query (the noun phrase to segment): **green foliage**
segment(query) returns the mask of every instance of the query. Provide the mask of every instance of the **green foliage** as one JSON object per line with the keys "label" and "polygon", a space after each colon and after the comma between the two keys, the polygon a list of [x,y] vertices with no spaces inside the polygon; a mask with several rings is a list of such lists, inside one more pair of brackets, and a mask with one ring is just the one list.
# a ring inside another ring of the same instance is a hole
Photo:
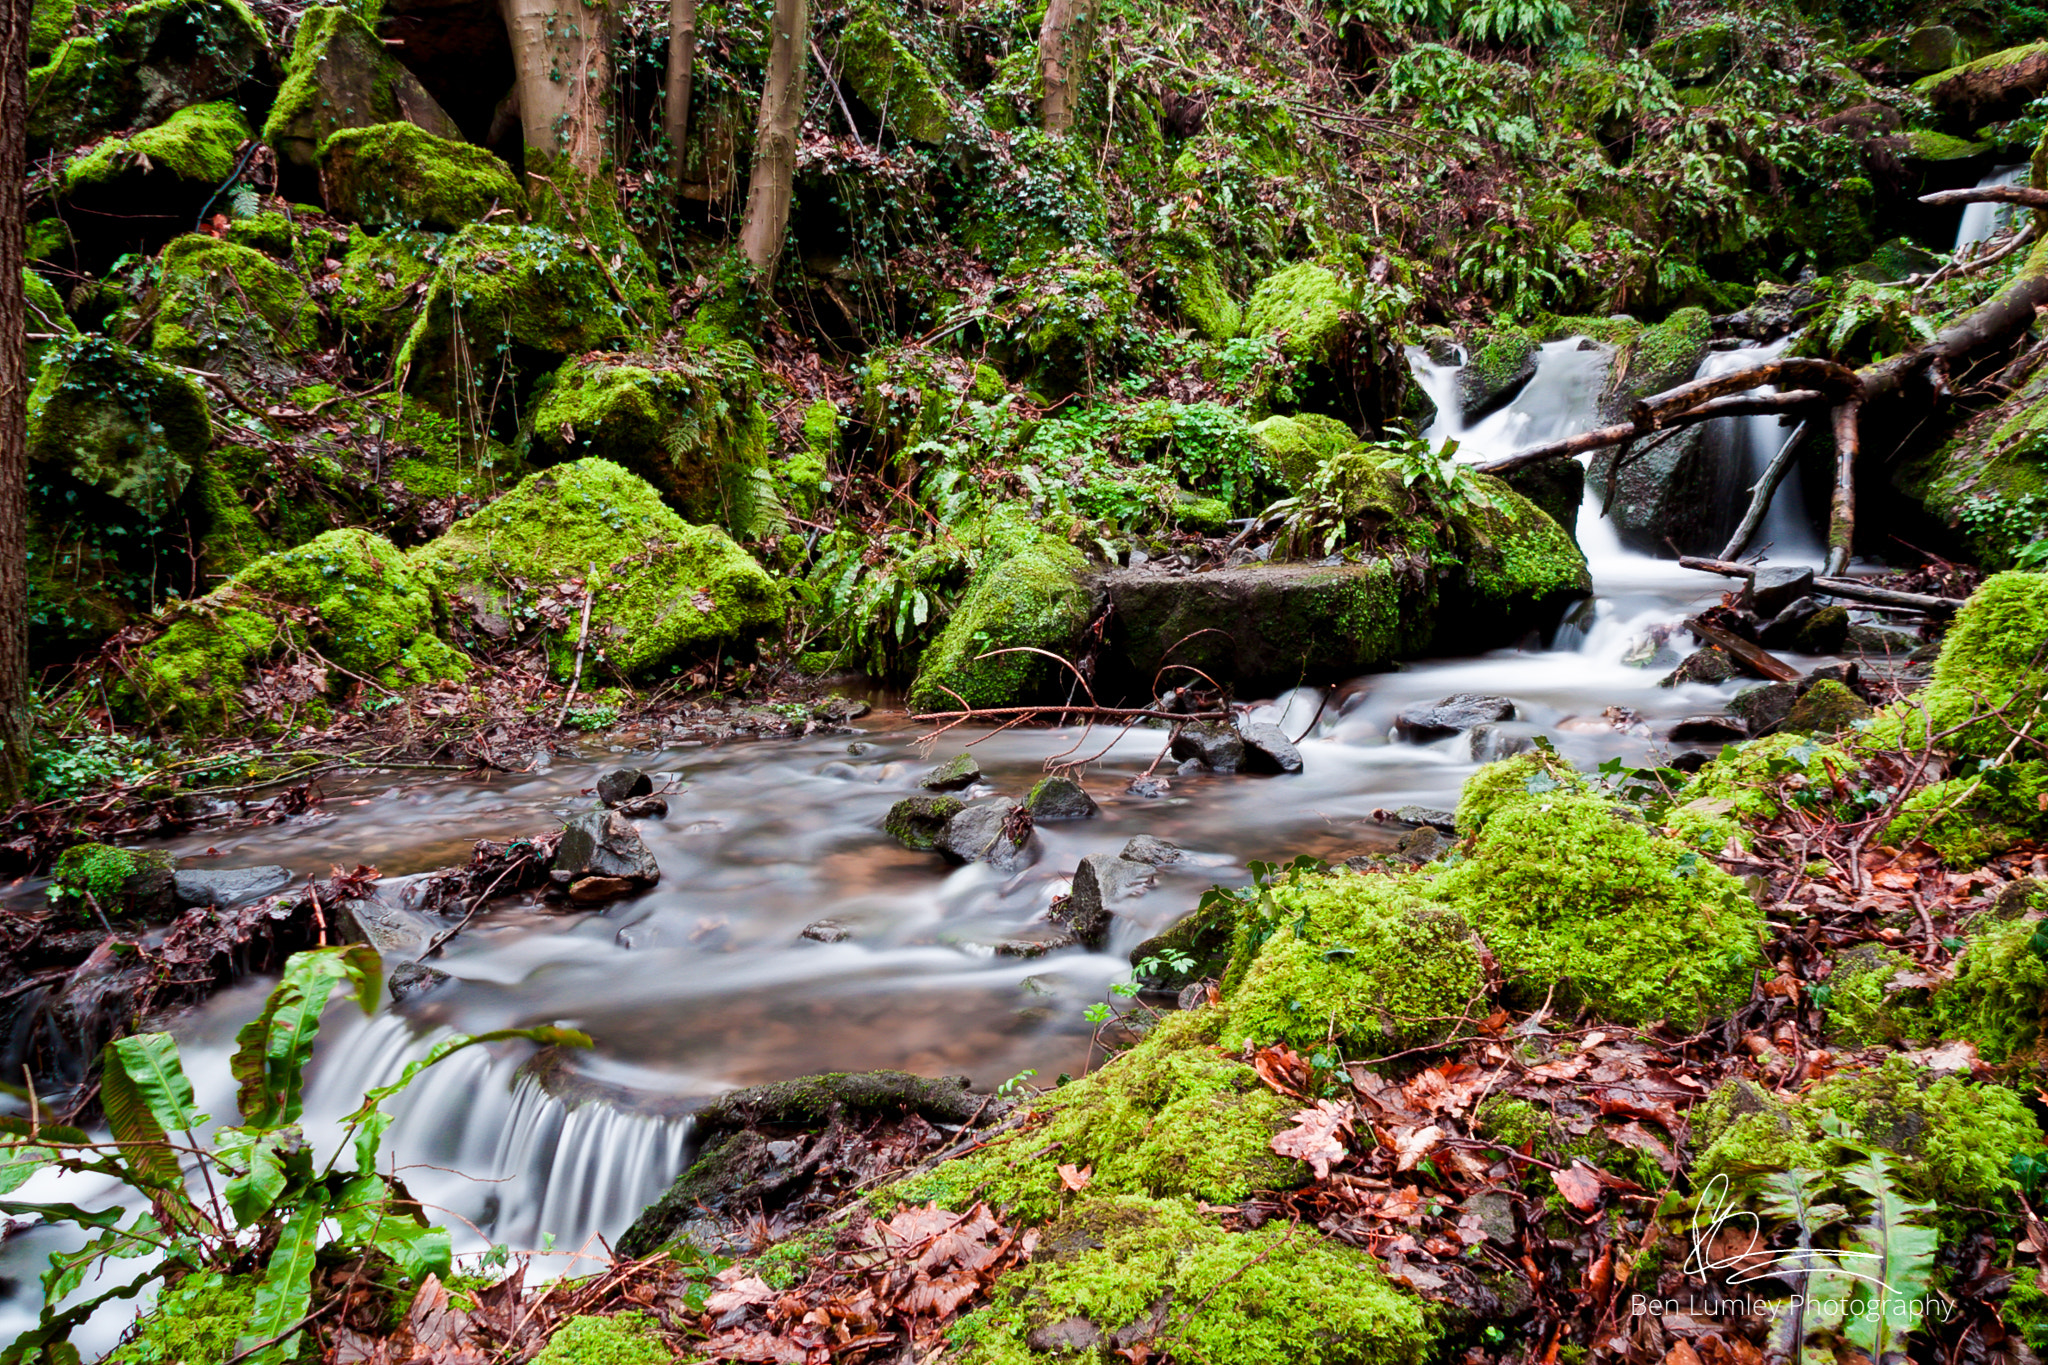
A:
{"label": "green foliage", "polygon": [[1558,38],[1578,27],[1576,17],[1567,0],[1470,0],[1459,22],[1459,31],[1469,38],[1505,45],[1538,45]]}
{"label": "green foliage", "polygon": [[[381,1252],[412,1278],[449,1272],[450,1243],[377,1167],[382,1135],[391,1118],[380,1105],[410,1084],[420,1071],[471,1045],[515,1037],[549,1045],[588,1046],[586,1035],[553,1027],[505,1030],[444,1040],[405,1068],[396,1082],[367,1092],[360,1107],[344,1118],[342,1138],[324,1164],[307,1145],[298,1121],[306,1071],[329,997],[345,987],[368,1013],[375,1009],[382,983],[380,959],[366,944],[294,954],[260,1015],[241,1030],[230,1066],[239,1083],[239,1123],[216,1130],[209,1146],[198,1137],[211,1119],[198,1111],[174,1041],[167,1033],[138,1034],[109,1042],[101,1058],[101,1095],[112,1143],[34,1116],[0,1118],[0,1194],[44,1168],[109,1176],[147,1198],[149,1205],[122,1225],[123,1211],[0,1201],[0,1212],[71,1222],[97,1233],[82,1250],[52,1254],[41,1320],[0,1352],[0,1365],[38,1360],[102,1304],[133,1296],[152,1281],[232,1272],[270,1248],[236,1331],[235,1349],[256,1365],[282,1365],[296,1359],[312,1290],[311,1273],[324,1222],[338,1230],[331,1246]],[[162,1260],[133,1279],[63,1307],[96,1265],[155,1252]],[[157,1310],[158,1318],[225,1282],[204,1278]],[[176,1340],[177,1328],[144,1324],[141,1341]],[[194,1198],[185,1163],[202,1167],[204,1198]],[[352,1168],[337,1168],[344,1153],[353,1157]],[[135,1365],[155,1359],[138,1352]]]}
{"label": "green foliage", "polygon": [[2037,571],[2048,568],[2048,496],[2038,492],[1996,494],[1974,497],[1962,504],[1957,513],[1960,524],[1976,540],[2004,546],[2012,568]]}

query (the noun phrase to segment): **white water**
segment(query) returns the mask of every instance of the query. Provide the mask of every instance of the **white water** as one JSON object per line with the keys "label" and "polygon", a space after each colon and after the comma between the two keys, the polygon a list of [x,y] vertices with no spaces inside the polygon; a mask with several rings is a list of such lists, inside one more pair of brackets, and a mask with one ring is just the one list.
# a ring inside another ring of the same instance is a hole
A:
{"label": "white water", "polygon": [[[2008,229],[2022,209],[2016,205],[1989,203],[1965,204],[1953,251],[1958,259]],[[1989,188],[2019,184],[2028,177],[2029,166],[2023,163],[1995,168],[1980,181],[1977,188]]]}
{"label": "white water", "polygon": [[[1732,514],[1727,518],[1731,534],[1772,460],[1795,431],[1774,415],[1720,418],[1705,424],[1703,445],[1724,473],[1720,482]],[[1767,548],[1771,563],[1820,566],[1827,555],[1808,518],[1801,473],[1796,460],[1779,486],[1744,554],[1752,558]],[[1788,336],[1775,342],[1708,354],[1695,377],[1705,379],[1756,368],[1780,357],[1796,338]],[[1777,392],[1771,385],[1747,391],[1758,396]]]}

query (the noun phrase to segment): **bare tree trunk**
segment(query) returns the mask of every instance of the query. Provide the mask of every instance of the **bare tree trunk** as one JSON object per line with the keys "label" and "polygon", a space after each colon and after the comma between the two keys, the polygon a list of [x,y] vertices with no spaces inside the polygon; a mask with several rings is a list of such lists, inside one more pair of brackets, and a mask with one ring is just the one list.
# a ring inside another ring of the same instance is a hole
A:
{"label": "bare tree trunk", "polygon": [[764,277],[770,280],[785,237],[791,209],[797,141],[804,101],[809,41],[807,0],[776,0],[771,54],[759,112],[755,151],[741,238],[742,254]]}
{"label": "bare tree trunk", "polygon": [[664,133],[670,152],[672,194],[680,196],[686,156],[692,86],[697,0],[670,0],[670,44],[664,115]]}
{"label": "bare tree trunk", "polygon": [[1073,127],[1077,89],[1085,72],[1095,21],[1093,0],[1049,0],[1039,34],[1039,57],[1042,81],[1041,127],[1047,133],[1062,133]]}
{"label": "bare tree trunk", "polygon": [[1854,466],[1858,451],[1860,400],[1852,400],[1836,407],[1832,414],[1833,431],[1837,449],[1837,474],[1831,509],[1828,554],[1825,569],[1828,575],[1840,575],[1846,570],[1853,547],[1855,524]]}
{"label": "bare tree trunk", "polygon": [[610,46],[614,17],[609,0],[588,6],[581,0],[500,0],[501,11],[512,44],[522,126],[527,150],[564,159],[571,168],[589,177],[600,173],[607,151],[610,74]]}
{"label": "bare tree trunk", "polygon": [[11,801],[20,795],[26,781],[29,693],[27,609],[26,373],[24,280],[25,240],[23,189],[26,167],[26,79],[31,0],[0,0],[0,800]]}

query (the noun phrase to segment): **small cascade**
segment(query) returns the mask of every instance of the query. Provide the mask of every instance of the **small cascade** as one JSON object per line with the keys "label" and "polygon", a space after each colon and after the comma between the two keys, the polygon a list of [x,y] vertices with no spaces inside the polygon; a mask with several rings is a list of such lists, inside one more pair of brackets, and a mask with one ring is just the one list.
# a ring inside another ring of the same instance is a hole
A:
{"label": "small cascade", "polygon": [[1418,351],[1410,351],[1411,367],[1437,406],[1437,418],[1422,435],[1433,444],[1456,438],[1461,461],[1478,462],[1503,456],[1526,446],[1574,434],[1593,422],[1612,359],[1612,351],[1578,337],[1542,345],[1538,352],[1536,373],[1512,401],[1468,426],[1464,424],[1457,396],[1457,374],[1462,367],[1437,366]]}
{"label": "small cascade", "polygon": [[[1964,206],[1953,253],[1959,259],[2009,228],[2021,210],[2017,205],[1992,203],[1972,203]],[[2030,167],[2024,163],[1993,168],[1978,184],[1979,189],[2016,185],[2026,178]]]}
{"label": "small cascade", "polygon": [[[1718,483],[1728,501],[1727,521],[1731,530],[1743,517],[1755,487],[1795,429],[1782,424],[1775,414],[1717,419],[1705,424],[1702,441],[1715,469],[1722,472]],[[1771,559],[1779,563],[1820,563],[1826,554],[1808,518],[1799,470],[1796,461],[1780,483],[1746,551],[1753,553],[1769,545]],[[1694,377],[1708,379],[1756,368],[1779,358],[1795,338],[1790,336],[1774,342],[1707,354]],[[1749,392],[1765,395],[1776,391],[1768,385]]]}

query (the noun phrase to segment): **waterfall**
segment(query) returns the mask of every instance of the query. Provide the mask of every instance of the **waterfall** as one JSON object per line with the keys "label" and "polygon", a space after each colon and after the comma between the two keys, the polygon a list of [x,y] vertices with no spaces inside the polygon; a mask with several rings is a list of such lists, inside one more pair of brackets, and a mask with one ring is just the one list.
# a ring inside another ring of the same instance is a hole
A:
{"label": "waterfall", "polygon": [[[1958,258],[2008,229],[2021,211],[2020,206],[1992,203],[1972,203],[1964,206],[1954,248],[1954,255]],[[1989,188],[2019,184],[2026,177],[2030,166],[2023,164],[1996,167],[1979,182],[1977,188]]]}
{"label": "waterfall", "polygon": [[[1717,419],[1705,424],[1702,440],[1707,454],[1721,473],[1720,485],[1730,491],[1729,530],[1733,529],[1747,507],[1753,489],[1792,432],[1775,414]],[[1769,545],[1773,561],[1819,564],[1826,556],[1807,516],[1800,474],[1796,462],[1778,487],[1762,521],[1747,548],[1751,553]],[[1776,359],[1790,347],[1795,335],[1774,342],[1707,354],[1694,377],[1706,379],[1753,369]],[[1767,394],[1776,391],[1769,386],[1761,386],[1750,393]]]}

